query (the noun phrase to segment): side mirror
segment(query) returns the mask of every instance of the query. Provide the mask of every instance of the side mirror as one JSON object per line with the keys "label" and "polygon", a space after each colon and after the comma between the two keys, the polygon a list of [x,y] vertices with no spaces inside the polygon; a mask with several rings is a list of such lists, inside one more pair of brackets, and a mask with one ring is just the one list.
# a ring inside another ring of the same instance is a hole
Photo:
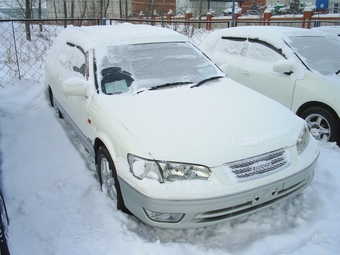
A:
{"label": "side mirror", "polygon": [[275,72],[287,74],[291,74],[293,71],[293,64],[291,60],[280,60],[274,64],[273,69]]}
{"label": "side mirror", "polygon": [[86,95],[86,92],[89,85],[88,82],[80,78],[72,78],[63,82],[61,86],[62,88],[63,93],[68,96],[82,96]]}

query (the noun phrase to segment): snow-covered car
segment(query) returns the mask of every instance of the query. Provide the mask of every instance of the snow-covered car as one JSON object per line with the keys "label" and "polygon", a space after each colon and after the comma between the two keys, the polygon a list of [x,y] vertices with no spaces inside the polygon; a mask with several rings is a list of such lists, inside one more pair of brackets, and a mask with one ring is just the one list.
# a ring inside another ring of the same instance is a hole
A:
{"label": "snow-covered car", "polygon": [[[226,8],[223,12],[223,15],[226,16],[232,15],[233,10],[232,7],[228,7],[230,8]],[[234,9],[234,13],[237,14],[241,14],[242,10],[242,8],[241,7],[235,6]]]}
{"label": "snow-covered car", "polygon": [[221,222],[260,210],[302,192],[312,180],[319,152],[316,142],[310,134],[305,122],[283,106],[231,80],[184,36],[167,29],[143,25],[121,24],[120,25],[89,27],[68,27],[59,34],[49,52],[46,62],[46,85],[51,104],[57,109],[58,116],[64,118],[83,141],[88,151],[94,154],[99,178],[103,189],[116,203],[119,210],[130,212],[146,224],[166,228],[186,228],[201,227]]}
{"label": "snow-covered car", "polygon": [[275,100],[291,110],[306,121],[313,136],[317,139],[327,141],[335,141],[340,145],[340,73],[340,60],[339,55],[340,43],[324,33],[309,29],[269,26],[250,26],[248,27],[239,27],[217,30],[208,35],[199,46],[230,78]]}

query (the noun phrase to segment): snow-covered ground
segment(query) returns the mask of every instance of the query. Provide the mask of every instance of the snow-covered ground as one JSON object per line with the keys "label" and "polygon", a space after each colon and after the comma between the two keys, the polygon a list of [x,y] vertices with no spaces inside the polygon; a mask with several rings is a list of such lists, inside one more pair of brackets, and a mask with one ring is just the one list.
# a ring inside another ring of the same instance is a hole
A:
{"label": "snow-covered ground", "polygon": [[54,255],[147,254],[170,254],[174,255],[191,254],[195,255],[240,254],[339,254],[340,248],[340,148],[334,144],[319,142],[321,152],[313,182],[303,193],[266,210],[226,223],[198,229],[182,230],[165,230],[146,226],[135,218],[116,210],[110,199],[102,193],[97,179],[93,160],[63,120],[59,120],[48,103],[43,84],[18,80],[12,84],[0,84],[0,180],[9,215],[8,243],[11,255]]}

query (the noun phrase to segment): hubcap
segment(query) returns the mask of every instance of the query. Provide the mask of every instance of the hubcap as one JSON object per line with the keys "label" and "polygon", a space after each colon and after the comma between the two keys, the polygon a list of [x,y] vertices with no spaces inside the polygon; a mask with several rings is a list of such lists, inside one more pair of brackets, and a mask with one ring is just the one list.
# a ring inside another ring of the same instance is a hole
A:
{"label": "hubcap", "polygon": [[328,122],[322,115],[318,114],[311,114],[305,119],[309,127],[311,133],[314,137],[315,138],[319,140],[326,141],[326,143],[329,139],[331,134],[331,130],[330,126]]}
{"label": "hubcap", "polygon": [[100,168],[102,181],[104,185],[107,190],[109,196],[112,200],[117,201],[117,193],[115,183],[115,181],[112,174],[112,170],[110,167],[110,165],[107,159],[105,157],[101,160],[100,164]]}

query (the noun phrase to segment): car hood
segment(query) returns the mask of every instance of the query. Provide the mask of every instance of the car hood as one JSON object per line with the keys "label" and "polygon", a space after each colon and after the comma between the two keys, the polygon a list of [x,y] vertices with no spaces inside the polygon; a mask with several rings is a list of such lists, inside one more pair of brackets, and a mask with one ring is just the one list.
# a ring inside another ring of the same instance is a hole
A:
{"label": "car hood", "polygon": [[102,95],[100,99],[111,114],[117,118],[154,159],[202,164],[210,167],[217,166],[229,162],[257,155],[283,147],[295,145],[298,136],[305,123],[284,107],[270,99],[241,85],[234,82],[228,78],[218,80],[195,88],[189,86],[175,87],[143,92],[139,94],[111,95],[112,96]]}

